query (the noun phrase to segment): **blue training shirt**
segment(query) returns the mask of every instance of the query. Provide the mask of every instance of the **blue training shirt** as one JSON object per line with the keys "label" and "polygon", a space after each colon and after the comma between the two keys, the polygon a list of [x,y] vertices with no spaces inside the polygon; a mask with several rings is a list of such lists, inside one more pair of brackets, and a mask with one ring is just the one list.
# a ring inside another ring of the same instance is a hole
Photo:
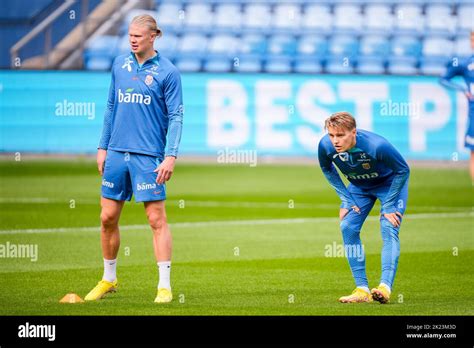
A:
{"label": "blue training shirt", "polygon": [[341,199],[342,203],[341,207],[349,209],[356,204],[350,193],[347,189],[334,166],[334,163],[348,180],[355,186],[368,190],[384,184],[389,184],[391,185],[382,209],[386,213],[392,213],[396,211],[395,204],[398,196],[409,177],[409,166],[397,150],[383,137],[371,132],[365,130],[357,129],[355,146],[346,152],[338,153],[332,144],[327,133],[320,141],[318,151],[319,163],[324,174],[329,182],[334,188]]}
{"label": "blue training shirt", "polygon": [[[469,92],[474,96],[474,54],[472,56],[466,59],[462,59],[454,65],[451,61],[447,66],[446,72],[440,79],[440,83],[445,86],[449,88],[457,90],[463,93]],[[456,76],[462,76],[466,85],[465,87],[450,80]],[[469,113],[470,117],[474,117],[474,99],[468,99],[469,107]]]}
{"label": "blue training shirt", "polygon": [[167,156],[177,156],[182,130],[183,108],[181,81],[179,71],[170,61],[158,54],[139,65],[134,54],[132,53],[116,57],[112,66],[112,77],[104,120],[103,130],[99,145],[102,149],[136,153],[160,157]]}

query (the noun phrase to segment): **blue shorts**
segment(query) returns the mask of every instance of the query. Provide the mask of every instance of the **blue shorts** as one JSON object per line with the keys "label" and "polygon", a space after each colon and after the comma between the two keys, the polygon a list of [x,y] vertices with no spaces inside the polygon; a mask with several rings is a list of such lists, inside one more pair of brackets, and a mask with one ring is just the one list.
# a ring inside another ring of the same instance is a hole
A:
{"label": "blue shorts", "polygon": [[[392,181],[390,179],[389,181],[371,189],[363,189],[356,186],[350,183],[347,188],[354,200],[357,205],[361,210],[361,216],[367,216],[374,205],[376,200],[379,199],[382,206],[386,201],[387,195],[390,189]],[[408,180],[407,180],[395,202],[395,207],[402,215],[405,213],[408,197]],[[382,208],[380,213],[383,214],[386,212]]]}
{"label": "blue shorts", "polygon": [[103,173],[101,194],[105,198],[122,201],[130,201],[134,193],[136,202],[159,201],[166,199],[165,185],[159,185],[156,183],[157,173],[154,172],[161,162],[161,158],[141,154],[108,150]]}

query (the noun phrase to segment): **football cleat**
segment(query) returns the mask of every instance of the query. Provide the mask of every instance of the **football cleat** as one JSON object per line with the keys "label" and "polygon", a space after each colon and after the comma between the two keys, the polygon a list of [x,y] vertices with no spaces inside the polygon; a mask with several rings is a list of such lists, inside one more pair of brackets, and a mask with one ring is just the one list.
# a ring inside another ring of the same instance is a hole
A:
{"label": "football cleat", "polygon": [[358,288],[356,288],[352,293],[351,295],[345,296],[339,298],[339,302],[344,303],[354,303],[373,302],[371,294],[362,289]]}
{"label": "football cleat", "polygon": [[84,299],[86,301],[93,301],[101,299],[108,293],[111,292],[115,292],[117,289],[118,284],[116,279],[114,282],[110,282],[105,280],[102,280],[98,282],[98,283],[86,296]]}
{"label": "football cleat", "polygon": [[381,304],[385,304],[389,302],[390,297],[390,293],[388,289],[384,286],[381,286],[381,285],[376,288],[373,288],[371,291],[372,296],[374,300],[380,302]]}
{"label": "football cleat", "polygon": [[154,301],[156,303],[168,303],[172,301],[172,291],[166,288],[161,288],[159,289],[158,290],[157,295]]}

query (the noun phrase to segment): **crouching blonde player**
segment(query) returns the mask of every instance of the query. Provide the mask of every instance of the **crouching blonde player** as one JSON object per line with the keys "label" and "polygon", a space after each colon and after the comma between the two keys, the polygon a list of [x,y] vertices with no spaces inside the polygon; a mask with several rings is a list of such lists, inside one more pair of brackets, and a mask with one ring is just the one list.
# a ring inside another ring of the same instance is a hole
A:
{"label": "crouching blonde player", "polygon": [[102,175],[101,220],[101,239],[104,262],[104,271],[102,279],[85,297],[86,301],[99,300],[107,293],[116,291],[118,283],[116,274],[117,258],[120,242],[118,221],[125,201],[129,201],[134,193],[136,202],[143,202],[148,221],[153,232],[153,245],[159,273],[159,280],[155,303],[169,303],[172,299],[170,280],[172,238],[167,223],[165,208],[165,182],[169,180],[173,172],[182,130],[182,92],[179,72],[172,63],[153,48],[154,40],[162,34],[155,20],[149,14],[134,17],[129,27],[129,39],[131,50],[129,54],[118,56],[114,61],[112,68],[112,77],[101,139],[97,156],[98,171]]}
{"label": "crouching blonde player", "polygon": [[[356,128],[356,122],[353,116],[347,112],[339,112],[334,114],[325,121],[325,129],[329,132],[320,141],[318,151],[319,162],[324,175],[336,191],[342,201],[339,214],[340,220],[340,226],[347,258],[357,287],[350,295],[341,297],[339,301],[343,303],[368,302],[375,300],[381,303],[388,303],[396,273],[400,252],[399,231],[403,215],[405,211],[408,193],[409,167],[398,151],[384,138],[374,133]],[[360,232],[363,224],[378,198],[381,203],[380,228],[383,241],[382,256],[382,271],[381,280],[378,286],[370,291],[365,269],[365,257],[360,237]],[[351,183],[346,187],[333,164],[335,164]]]}

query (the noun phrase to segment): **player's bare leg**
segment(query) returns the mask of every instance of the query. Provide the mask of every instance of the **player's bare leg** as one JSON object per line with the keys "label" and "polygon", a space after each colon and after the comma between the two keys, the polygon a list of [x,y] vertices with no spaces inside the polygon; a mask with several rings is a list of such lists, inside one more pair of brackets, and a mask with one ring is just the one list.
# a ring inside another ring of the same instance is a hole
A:
{"label": "player's bare leg", "polygon": [[105,260],[113,260],[117,258],[117,256],[120,244],[120,236],[118,223],[124,203],[124,201],[117,201],[101,197],[101,206],[102,208],[100,217],[101,221],[101,240],[103,256]]}
{"label": "player's bare leg", "polygon": [[150,202],[145,202],[145,209],[148,220],[153,233],[153,243],[155,256],[159,270],[159,276],[158,293],[155,302],[160,303],[170,302],[172,300],[172,296],[170,282],[171,253],[172,251],[172,237],[167,223],[165,207],[165,201],[154,201]]}
{"label": "player's bare leg", "polygon": [[118,224],[124,201],[117,201],[101,197],[101,206],[102,208],[100,216],[101,222],[101,240],[104,263],[104,274],[102,279],[95,288],[91,290],[85,298],[86,301],[92,301],[101,299],[107,293],[116,291],[117,286],[116,269],[116,261],[120,243],[120,237]]}

